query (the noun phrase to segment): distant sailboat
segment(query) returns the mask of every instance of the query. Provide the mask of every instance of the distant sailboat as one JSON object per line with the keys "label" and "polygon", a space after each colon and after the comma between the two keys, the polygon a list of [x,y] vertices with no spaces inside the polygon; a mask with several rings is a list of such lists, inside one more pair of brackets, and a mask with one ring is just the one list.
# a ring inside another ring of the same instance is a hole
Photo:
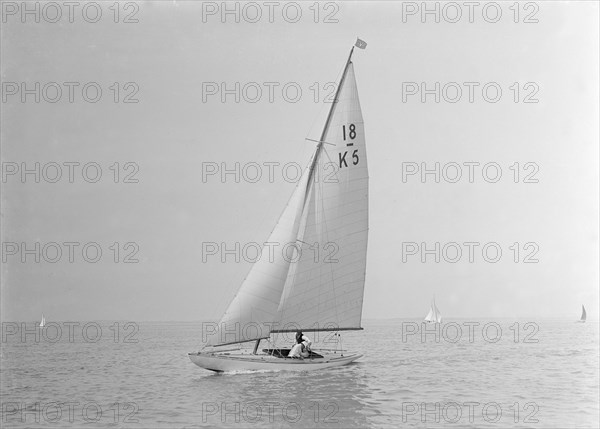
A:
{"label": "distant sailboat", "polygon": [[40,322],[39,327],[43,327],[42,328],[45,326],[46,322],[44,315],[42,313],[42,317]]}
{"label": "distant sailboat", "polygon": [[[283,245],[295,243],[298,259],[294,261],[278,250],[272,254],[266,247],[252,268],[202,351],[188,354],[193,363],[203,368],[217,372],[243,370],[280,370],[307,371],[345,365],[363,356],[356,353],[331,353],[327,350],[314,350],[304,359],[286,357],[291,349],[275,348],[259,349],[259,343],[274,333],[293,332],[360,330],[365,279],[368,227],[368,175],[364,128],[352,60],[353,47],[346,62],[335,96],[312,157],[285,209],[267,241]],[[325,258],[315,260],[312,246],[335,243],[335,264]],[[253,353],[246,353],[219,349],[222,345],[255,342]],[[319,177],[323,172],[330,173],[333,168],[335,177],[325,180]],[[367,44],[359,39],[355,46],[363,50]]]}
{"label": "distant sailboat", "polygon": [[586,321],[586,311],[584,306],[582,304],[582,312],[581,319],[577,322],[581,323],[585,323]]}
{"label": "distant sailboat", "polygon": [[429,323],[441,323],[442,319],[441,314],[437,307],[435,303],[435,297],[432,301],[430,310],[424,320]]}

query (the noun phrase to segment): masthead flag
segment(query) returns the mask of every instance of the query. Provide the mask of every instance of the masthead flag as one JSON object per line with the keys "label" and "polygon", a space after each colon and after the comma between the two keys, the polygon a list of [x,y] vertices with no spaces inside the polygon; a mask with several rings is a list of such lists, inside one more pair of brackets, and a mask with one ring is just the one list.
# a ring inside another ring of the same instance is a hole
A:
{"label": "masthead flag", "polygon": [[367,45],[368,44],[364,41],[358,38],[355,44],[355,46],[361,49],[365,49]]}

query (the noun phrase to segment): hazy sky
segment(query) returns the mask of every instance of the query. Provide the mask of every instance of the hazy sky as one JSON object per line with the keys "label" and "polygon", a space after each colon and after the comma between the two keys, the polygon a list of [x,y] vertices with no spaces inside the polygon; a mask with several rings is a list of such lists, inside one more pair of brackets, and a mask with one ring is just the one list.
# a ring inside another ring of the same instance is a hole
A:
{"label": "hazy sky", "polygon": [[[95,24],[85,20],[80,8],[69,22],[67,5],[55,24],[56,10],[40,10],[40,23],[2,4],[2,320],[38,320],[42,311],[48,320],[205,320],[219,318],[252,264],[231,257],[207,256],[203,262],[203,243],[264,243],[295,186],[284,179],[282,164],[305,165],[318,137],[325,109],[321,100],[331,89],[325,85],[338,79],[349,49],[358,35],[369,44],[354,55],[355,69],[367,137],[370,176],[370,226],[363,318],[424,317],[434,294],[442,314],[447,317],[578,317],[582,302],[594,320],[598,315],[598,2],[520,3],[518,17],[512,2],[499,3],[503,13],[495,24],[495,10],[483,3],[472,12],[462,6],[460,22],[451,23],[458,11],[440,2],[440,23],[433,14],[421,16],[420,3],[277,3],[269,23],[269,10],[261,1],[261,18],[255,21],[256,7],[240,5],[240,23],[233,15],[220,16],[220,3],[137,2],[138,10],[121,4],[116,24],[112,2],[102,4],[102,16]],[[256,183],[216,175],[203,178],[207,163],[232,169],[238,164],[257,163],[264,174]],[[413,242],[433,250],[440,243],[440,263],[432,255],[406,255]],[[403,176],[414,165],[433,169],[439,161],[441,176]],[[238,104],[234,93],[207,95],[206,90],[240,84]],[[503,254],[496,263],[487,262],[481,252],[486,242],[493,259],[496,245]],[[96,247],[103,251],[100,260],[94,263],[84,260],[82,248],[94,259]],[[85,101],[81,89],[87,84],[87,99],[95,97],[95,87],[103,94],[96,103]],[[23,166],[33,170],[40,163],[40,184],[34,174],[20,175]],[[99,165],[103,177],[89,184],[81,173],[88,162],[85,178],[93,180]],[[22,250],[40,245],[39,260]],[[466,241],[478,243],[470,263]],[[460,243],[462,258],[453,264],[456,246],[447,243]],[[21,82],[34,91],[21,100]],[[265,163],[276,163],[272,184]],[[503,174],[496,183],[489,183],[499,165]],[[421,102],[421,83],[432,92]],[[40,103],[35,102],[35,82],[40,82]],[[87,8],[85,18],[94,20],[95,10]],[[54,183],[57,162],[63,176]],[[469,165],[474,167],[473,183],[468,182]],[[463,175],[455,184],[456,162]],[[436,82],[439,82],[439,103],[434,102]],[[138,183],[123,183],[128,172]],[[131,252],[137,263],[122,262]],[[69,183],[69,165],[73,166],[73,183]],[[73,88],[73,102],[69,102],[68,88]],[[123,98],[137,99],[137,103],[123,103]],[[298,7],[303,15],[293,22]],[[473,102],[469,102],[469,88],[473,89]]]}

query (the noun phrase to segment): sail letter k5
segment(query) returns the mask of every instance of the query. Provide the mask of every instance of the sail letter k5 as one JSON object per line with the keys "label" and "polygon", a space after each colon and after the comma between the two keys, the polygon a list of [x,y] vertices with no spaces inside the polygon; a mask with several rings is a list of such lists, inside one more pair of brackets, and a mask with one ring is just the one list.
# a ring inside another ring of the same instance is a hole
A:
{"label": "sail letter k5", "polygon": [[342,164],[347,167],[348,166],[346,161],[345,158],[347,154],[347,152],[344,152],[343,156],[342,153],[339,153],[339,168],[342,168]]}

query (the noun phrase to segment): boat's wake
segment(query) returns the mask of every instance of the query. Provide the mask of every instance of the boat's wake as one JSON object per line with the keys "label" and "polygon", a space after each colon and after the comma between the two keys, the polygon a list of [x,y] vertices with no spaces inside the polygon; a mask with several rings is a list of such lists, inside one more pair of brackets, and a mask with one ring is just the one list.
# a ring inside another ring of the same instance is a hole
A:
{"label": "boat's wake", "polygon": [[217,374],[222,376],[227,375],[237,375],[250,374],[271,373],[277,373],[287,371],[284,369],[259,369],[255,370],[234,370],[215,373],[216,376]]}

